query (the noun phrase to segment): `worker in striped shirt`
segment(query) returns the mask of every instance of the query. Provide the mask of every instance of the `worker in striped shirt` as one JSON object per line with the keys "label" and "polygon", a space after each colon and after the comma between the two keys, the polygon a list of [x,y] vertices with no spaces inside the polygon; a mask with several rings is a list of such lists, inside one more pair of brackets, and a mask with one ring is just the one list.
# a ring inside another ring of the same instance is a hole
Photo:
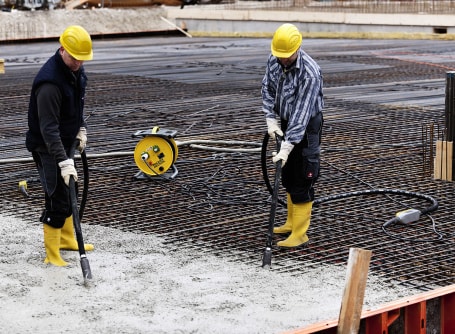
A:
{"label": "worker in striped shirt", "polygon": [[324,106],[323,95],[323,79],[320,67],[301,47],[302,36],[298,29],[295,25],[287,23],[282,25],[275,31],[271,44],[271,54],[268,59],[264,77],[262,83],[262,107],[265,115],[268,131],[271,138],[275,139],[275,135],[279,135],[282,139],[279,152],[272,157],[273,163],[282,163],[282,182],[287,194],[287,218],[285,223],[272,231],[277,234],[290,234],[286,239],[276,243],[280,247],[290,247],[307,246],[309,239],[307,233],[309,227],[314,196],[314,186],[319,176],[320,168],[320,150],[323,119],[322,111]]}

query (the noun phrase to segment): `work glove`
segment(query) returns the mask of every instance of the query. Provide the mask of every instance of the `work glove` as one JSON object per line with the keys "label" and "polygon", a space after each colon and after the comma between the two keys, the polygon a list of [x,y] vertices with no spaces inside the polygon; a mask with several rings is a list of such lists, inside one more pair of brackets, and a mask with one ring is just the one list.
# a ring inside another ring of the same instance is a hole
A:
{"label": "work glove", "polygon": [[87,142],[87,131],[85,127],[80,127],[79,131],[76,137],[79,141],[79,144],[78,149],[81,154],[84,150],[86,146]]}
{"label": "work glove", "polygon": [[275,151],[271,154],[273,155],[272,160],[275,164],[276,163],[280,160],[282,161],[282,168],[285,165],[289,155],[292,150],[294,146],[293,144],[287,141],[283,141],[281,144],[280,150],[277,155]]}
{"label": "work glove", "polygon": [[67,159],[58,163],[59,166],[61,170],[61,175],[66,185],[69,186],[69,181],[71,176],[73,176],[75,183],[77,180],[77,172],[74,165],[74,160],[72,159]]}
{"label": "work glove", "polygon": [[275,140],[275,134],[276,134],[281,137],[283,137],[283,133],[280,127],[279,127],[277,119],[273,118],[266,118],[267,125],[269,137]]}

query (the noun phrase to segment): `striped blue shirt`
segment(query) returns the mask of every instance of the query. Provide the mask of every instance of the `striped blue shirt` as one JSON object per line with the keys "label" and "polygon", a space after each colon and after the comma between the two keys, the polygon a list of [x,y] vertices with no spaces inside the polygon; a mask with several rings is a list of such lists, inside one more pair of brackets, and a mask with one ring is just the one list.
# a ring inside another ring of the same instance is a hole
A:
{"label": "striped blue shirt", "polygon": [[320,67],[310,56],[301,49],[299,49],[296,61],[290,68],[286,69],[283,68],[276,57],[270,55],[268,60],[265,74],[262,81],[262,92],[263,108],[266,118],[276,118],[276,116],[288,121],[288,126],[285,135],[285,140],[293,144],[296,144],[303,140],[307,125],[311,117],[322,111],[324,106],[323,93],[323,79]]}

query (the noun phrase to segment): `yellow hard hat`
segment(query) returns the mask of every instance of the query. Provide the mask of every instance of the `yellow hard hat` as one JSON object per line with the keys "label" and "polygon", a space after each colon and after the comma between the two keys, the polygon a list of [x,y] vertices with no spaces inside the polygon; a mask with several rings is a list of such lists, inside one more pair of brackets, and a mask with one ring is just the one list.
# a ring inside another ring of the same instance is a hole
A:
{"label": "yellow hard hat", "polygon": [[76,59],[81,61],[92,60],[93,56],[92,45],[92,41],[90,36],[86,30],[82,26],[73,25],[68,27],[67,27],[60,37],[59,42],[70,55]]}
{"label": "yellow hard hat", "polygon": [[296,26],[292,24],[287,23],[282,25],[275,31],[271,44],[271,49],[272,55],[278,58],[287,58],[293,55],[299,48],[301,44],[302,40],[302,36]]}

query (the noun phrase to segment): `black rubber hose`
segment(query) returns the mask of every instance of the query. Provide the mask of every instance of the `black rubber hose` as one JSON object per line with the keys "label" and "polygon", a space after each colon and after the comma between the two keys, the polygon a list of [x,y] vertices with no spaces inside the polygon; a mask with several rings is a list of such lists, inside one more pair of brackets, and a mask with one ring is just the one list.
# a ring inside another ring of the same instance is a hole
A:
{"label": "black rubber hose", "polygon": [[[261,150],[261,166],[263,178],[267,189],[272,196],[274,195],[274,190],[272,186],[271,185],[270,180],[268,175],[267,164],[267,152],[269,139],[270,137],[268,133],[266,132],[263,139]],[[286,202],[278,198],[277,201],[279,203],[283,206],[286,206]]]}
{"label": "black rubber hose", "polygon": [[[69,181],[70,197],[73,216],[73,220],[78,248],[80,256],[80,262],[84,280],[92,279],[92,275],[89,263],[85,253],[85,249],[80,221],[80,214],[79,209],[77,203],[77,197],[75,179],[71,176]],[[75,141],[75,142],[70,149],[69,155],[70,158],[74,158],[74,154],[77,146],[79,145],[79,141]]]}
{"label": "black rubber hose", "polygon": [[[405,196],[415,198],[419,198],[425,200],[431,204],[431,205],[424,209],[420,211],[422,215],[428,214],[434,211],[438,208],[438,201],[431,196],[415,192],[406,191],[397,189],[371,189],[367,190],[338,194],[333,195],[324,197],[314,200],[313,206],[317,206],[322,203],[334,200],[356,196],[366,195],[381,194],[392,194]],[[263,140],[261,152],[261,164],[263,176],[264,181],[269,192],[273,195],[273,188],[271,187],[270,180],[268,175],[267,166],[267,148],[269,140],[269,135],[270,134],[266,133]],[[389,225],[394,222],[395,222],[395,218],[384,224]],[[278,200],[281,204],[286,205],[285,202]]]}
{"label": "black rubber hose", "polygon": [[[276,212],[278,201],[278,197],[280,181],[281,176],[282,162],[278,161],[276,164],[273,192],[272,193],[272,200],[270,213],[267,233],[266,246],[263,255],[263,259],[262,268],[270,268],[271,266],[272,251],[273,235],[273,229],[275,224]],[[276,140],[278,149],[280,147],[281,139],[277,136]]]}
{"label": "black rubber hose", "polygon": [[89,171],[87,157],[86,155],[85,150],[81,153],[81,158],[83,166],[83,189],[79,210],[79,220],[82,220],[83,214],[85,207],[88,195],[89,177]]}

